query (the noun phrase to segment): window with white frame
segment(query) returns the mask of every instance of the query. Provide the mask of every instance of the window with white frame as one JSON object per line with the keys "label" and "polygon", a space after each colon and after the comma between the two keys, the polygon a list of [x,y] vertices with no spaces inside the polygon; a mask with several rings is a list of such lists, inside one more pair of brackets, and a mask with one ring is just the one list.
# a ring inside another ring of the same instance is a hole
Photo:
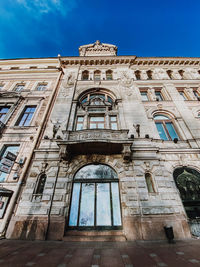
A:
{"label": "window with white frame", "polygon": [[36,106],[26,106],[19,118],[16,124],[16,126],[30,126],[31,121],[33,117],[34,113],[36,109]]}
{"label": "window with white frame", "polygon": [[6,117],[6,115],[8,112],[10,108],[11,107],[5,106],[7,107],[1,106],[0,107],[0,121],[3,122],[5,117]]}
{"label": "window with white frame", "polygon": [[168,117],[164,115],[160,114],[154,116],[154,120],[158,131],[159,135],[162,140],[174,140],[176,137],[179,141],[179,137],[174,127],[172,120]]}
{"label": "window with white frame", "polygon": [[118,129],[117,112],[117,106],[113,100],[113,98],[107,93],[103,92],[100,90],[95,90],[97,91],[92,91],[82,96],[79,101],[79,105],[77,110],[76,123],[75,129],[77,130],[90,129],[111,129],[116,130]]}
{"label": "window with white frame", "polygon": [[17,84],[14,89],[14,91],[19,92],[23,90],[24,90],[25,86],[25,84]]}
{"label": "window with white frame", "polygon": [[37,91],[42,91],[46,90],[47,86],[47,83],[39,83],[36,88]]}

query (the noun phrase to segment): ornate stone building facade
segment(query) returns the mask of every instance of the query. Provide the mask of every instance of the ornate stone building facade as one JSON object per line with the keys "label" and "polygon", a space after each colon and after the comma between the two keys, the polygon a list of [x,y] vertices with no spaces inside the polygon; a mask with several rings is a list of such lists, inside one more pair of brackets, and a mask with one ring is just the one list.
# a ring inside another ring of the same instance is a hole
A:
{"label": "ornate stone building facade", "polygon": [[[1,201],[4,210],[0,219],[2,236],[5,233],[7,238],[26,239],[80,240],[110,240],[165,239],[164,226],[172,226],[176,239],[187,238],[192,234],[200,236],[198,217],[200,217],[200,163],[199,159],[200,143],[200,109],[199,105],[200,95],[200,58],[143,58],[135,56],[117,56],[117,46],[97,42],[79,48],[80,57],[62,57],[47,59],[30,59],[1,61],[1,108],[10,107],[2,121],[1,152],[2,163],[0,168],[5,168],[7,156],[6,148],[11,147],[10,153],[18,156],[6,177],[2,171],[1,190]],[[24,87],[17,89],[19,85]]]}

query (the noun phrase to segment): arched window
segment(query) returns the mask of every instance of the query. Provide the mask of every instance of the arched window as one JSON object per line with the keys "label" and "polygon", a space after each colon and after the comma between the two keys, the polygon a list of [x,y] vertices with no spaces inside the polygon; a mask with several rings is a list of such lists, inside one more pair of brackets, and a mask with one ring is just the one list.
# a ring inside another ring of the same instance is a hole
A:
{"label": "arched window", "polygon": [[174,140],[175,138],[179,139],[179,138],[173,125],[172,121],[168,117],[161,114],[154,116],[154,120],[159,134],[161,139],[164,140]]}
{"label": "arched window", "polygon": [[46,173],[45,175],[44,173],[40,175],[39,178],[35,192],[36,195],[42,195],[43,193],[46,180]]}
{"label": "arched window", "polygon": [[136,72],[135,70],[135,74],[136,80],[140,80],[141,78],[141,73],[138,69]]}
{"label": "arched window", "polygon": [[90,164],[83,167],[75,174],[74,179],[70,211],[69,220],[69,227],[75,228],[79,227],[80,228],[86,227],[93,228],[115,228],[121,226],[121,213],[119,191],[118,182],[118,178],[116,172],[110,167],[106,165],[100,164]]}
{"label": "arched window", "polygon": [[153,72],[150,70],[149,70],[145,73],[147,73],[147,76],[149,80],[152,80],[152,76]]}
{"label": "arched window", "polygon": [[89,78],[89,71],[86,70],[82,72],[82,80],[88,80]]}
{"label": "arched window", "polygon": [[179,70],[178,72],[180,75],[182,80],[183,78],[184,80],[184,71],[183,70]]}
{"label": "arched window", "polygon": [[145,179],[147,187],[149,193],[155,193],[154,185],[153,184],[152,177],[150,173],[145,173]]}
{"label": "arched window", "polygon": [[197,170],[190,168],[186,167],[183,167],[175,169],[173,175],[177,186],[179,190],[182,201],[186,211],[187,215],[190,219],[200,218],[200,205],[199,207],[200,199],[200,174]]}
{"label": "arched window", "polygon": [[97,80],[95,81],[99,80],[98,81],[101,80],[101,72],[98,70],[97,69],[94,73],[94,80]]}
{"label": "arched window", "polygon": [[113,78],[113,74],[112,70],[107,70],[106,73],[106,80],[112,80]]}
{"label": "arched window", "polygon": [[76,125],[76,130],[91,129],[109,129],[116,130],[118,129],[118,125],[116,105],[112,97],[107,93],[98,89],[97,90],[95,89],[95,90],[90,92],[85,95],[82,96],[79,101],[80,104],[77,110]]}
{"label": "arched window", "polygon": [[167,70],[167,73],[170,79],[173,79],[172,73],[174,72],[171,70]]}

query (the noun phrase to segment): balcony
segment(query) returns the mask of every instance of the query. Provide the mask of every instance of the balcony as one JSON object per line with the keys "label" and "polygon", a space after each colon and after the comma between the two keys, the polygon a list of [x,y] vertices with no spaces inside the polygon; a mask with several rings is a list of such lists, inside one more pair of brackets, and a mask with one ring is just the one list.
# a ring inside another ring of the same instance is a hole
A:
{"label": "balcony", "polygon": [[121,152],[124,156],[124,160],[129,160],[130,156],[130,149],[132,142],[128,137],[128,130],[121,130],[99,129],[86,129],[88,130],[72,131],[63,131],[64,139],[57,141],[58,146],[59,144],[61,158],[68,160],[71,156],[81,154],[121,154]]}

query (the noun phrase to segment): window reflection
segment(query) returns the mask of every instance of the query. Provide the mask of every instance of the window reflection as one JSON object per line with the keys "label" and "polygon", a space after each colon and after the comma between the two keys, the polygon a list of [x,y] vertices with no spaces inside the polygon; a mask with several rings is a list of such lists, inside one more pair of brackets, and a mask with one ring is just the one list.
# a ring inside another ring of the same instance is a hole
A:
{"label": "window reflection", "polygon": [[118,182],[117,175],[115,171],[107,165],[99,164],[91,164],[85,166],[79,170],[76,174],[74,178],[74,183],[72,197],[69,220],[69,227],[109,227],[121,227],[121,214]]}

